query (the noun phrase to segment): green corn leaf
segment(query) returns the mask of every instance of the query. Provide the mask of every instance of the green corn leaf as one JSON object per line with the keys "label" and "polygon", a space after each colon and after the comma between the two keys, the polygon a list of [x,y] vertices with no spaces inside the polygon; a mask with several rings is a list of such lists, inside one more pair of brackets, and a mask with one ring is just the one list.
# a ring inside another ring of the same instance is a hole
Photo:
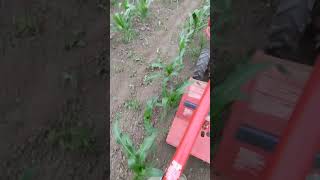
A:
{"label": "green corn leaf", "polygon": [[128,159],[128,167],[131,169],[135,169],[135,167],[137,164],[136,157],[134,156],[130,157]]}
{"label": "green corn leaf", "polygon": [[132,141],[131,140],[128,135],[122,133],[119,127],[119,121],[115,121],[113,125],[113,133],[116,139],[117,143],[121,145],[123,150],[128,157],[136,156],[135,155],[135,148]]}
{"label": "green corn leaf", "polygon": [[151,68],[155,69],[156,68],[163,69],[165,66],[165,64],[159,61],[160,62],[156,62],[151,64]]}
{"label": "green corn leaf", "polygon": [[145,161],[148,154],[150,150],[154,143],[157,136],[157,132],[155,130],[151,135],[145,138],[143,142],[140,146],[139,150],[137,151],[137,155],[139,156],[141,161],[143,162]]}
{"label": "green corn leaf", "polygon": [[162,73],[158,72],[145,76],[144,81],[145,82],[149,82],[155,79],[162,77]]}
{"label": "green corn leaf", "polygon": [[169,100],[168,95],[167,97],[163,97],[161,102],[161,106],[164,108],[166,108],[168,106],[168,102]]}
{"label": "green corn leaf", "polygon": [[122,14],[118,13],[116,13],[113,15],[113,19],[115,23],[117,29],[118,27],[118,30],[122,31],[123,30],[126,28],[126,23]]}
{"label": "green corn leaf", "polygon": [[144,127],[147,132],[147,134],[152,134],[152,133],[154,130],[154,128],[152,124],[152,120],[153,110],[158,100],[158,99],[159,98],[155,97],[151,99],[147,102],[147,103],[144,113]]}

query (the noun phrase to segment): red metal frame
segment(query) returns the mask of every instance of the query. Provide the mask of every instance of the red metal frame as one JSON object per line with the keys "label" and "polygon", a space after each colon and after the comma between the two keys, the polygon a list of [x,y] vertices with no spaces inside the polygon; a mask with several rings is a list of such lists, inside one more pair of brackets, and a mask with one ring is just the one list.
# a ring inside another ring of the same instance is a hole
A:
{"label": "red metal frame", "polygon": [[285,179],[296,180],[300,180],[305,179],[308,173],[312,167],[314,158],[319,148],[320,139],[319,122],[320,94],[320,56],[318,56],[314,69],[297,104],[292,114],[287,127],[284,132],[284,133],[276,150],[275,156],[267,166],[265,173],[264,179],[269,180],[281,180]]}
{"label": "red metal frame", "polygon": [[[167,144],[169,144],[175,147],[178,147],[184,135],[187,130],[187,128],[190,123],[192,116],[202,97],[205,89],[208,83],[206,82],[199,81],[191,78],[189,81],[191,85],[187,87],[183,96],[182,97],[175,116],[173,120],[168,134],[166,140]],[[208,115],[201,129],[201,133],[199,133],[191,151],[191,155],[208,163],[210,163],[210,116]]]}
{"label": "red metal frame", "polygon": [[170,165],[166,171],[162,179],[165,180],[178,180],[182,173],[189,157],[194,144],[196,140],[208,114],[210,109],[210,80],[207,84],[206,88],[205,88],[203,96],[201,98],[199,105],[193,114],[191,118],[190,122],[184,135],[171,161]]}

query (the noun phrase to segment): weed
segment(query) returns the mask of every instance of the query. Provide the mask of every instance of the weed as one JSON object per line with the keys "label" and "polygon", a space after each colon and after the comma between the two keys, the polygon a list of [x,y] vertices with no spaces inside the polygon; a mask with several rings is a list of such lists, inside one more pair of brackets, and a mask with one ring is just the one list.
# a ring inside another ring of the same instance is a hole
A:
{"label": "weed", "polygon": [[133,171],[134,175],[134,180],[144,180],[145,178],[152,177],[158,177],[162,176],[163,172],[159,169],[153,168],[146,162],[146,159],[154,143],[157,136],[157,132],[156,131],[152,132],[152,134],[144,138],[143,142],[140,145],[138,149],[135,147],[132,141],[128,135],[123,133],[120,129],[119,126],[119,122],[120,121],[116,120],[113,125],[113,133],[118,144],[121,145],[122,149],[124,153],[128,159],[128,167]]}
{"label": "weed", "polygon": [[127,100],[125,103],[125,108],[129,109],[130,110],[139,110],[140,108],[140,102],[138,100],[134,99],[130,100]]}
{"label": "weed", "polygon": [[150,5],[153,0],[138,0],[137,5],[137,6],[136,10],[139,16],[140,17],[142,18],[140,19],[144,19],[148,16]]}

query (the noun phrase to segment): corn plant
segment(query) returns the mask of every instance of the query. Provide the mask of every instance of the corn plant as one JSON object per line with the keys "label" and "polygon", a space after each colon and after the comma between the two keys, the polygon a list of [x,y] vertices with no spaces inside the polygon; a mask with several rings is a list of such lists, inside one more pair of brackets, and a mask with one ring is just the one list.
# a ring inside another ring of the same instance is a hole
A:
{"label": "corn plant", "polygon": [[153,0],[138,0],[137,4],[136,5],[136,11],[141,18],[144,19],[147,17],[149,12],[150,6]]}
{"label": "corn plant", "polygon": [[162,62],[156,62],[151,65],[151,67],[156,68],[158,68],[162,71],[154,73],[148,76],[146,76],[145,81],[152,81],[153,79],[160,78],[162,79],[162,83],[163,87],[166,87],[168,82],[174,78],[174,77],[178,76],[179,72],[183,69],[184,65],[180,56],[178,56],[170,63],[166,64]]}
{"label": "corn plant", "polygon": [[153,98],[148,101],[144,111],[144,127],[147,133],[148,134],[152,134],[155,130],[155,129],[152,124],[153,111],[158,100],[158,98],[154,98],[156,97]]}
{"label": "corn plant", "polygon": [[128,0],[125,0],[124,3],[119,3],[119,7],[123,8],[125,10],[120,12],[115,13],[112,17],[117,31],[121,32],[123,35],[123,39],[127,42],[128,42],[133,39],[134,32],[132,28],[132,22],[131,24],[132,18],[132,14],[135,8],[136,7],[132,4],[130,4]]}
{"label": "corn plant", "polygon": [[182,31],[179,36],[178,46],[179,48],[179,52],[180,60],[182,60],[185,53],[186,48],[188,41],[189,43],[189,38],[191,34],[187,34],[186,32]]}
{"label": "corn plant", "polygon": [[202,30],[203,28],[207,26],[207,20],[210,14],[210,7],[209,5],[205,5],[200,9],[198,9],[194,10],[187,20],[187,21],[185,25],[185,30],[191,38],[192,38],[194,34]]}
{"label": "corn plant", "polygon": [[190,83],[191,82],[187,81],[179,85],[175,88],[163,88],[162,91],[162,96],[161,103],[160,101],[157,105],[161,107],[162,107],[163,112],[162,110],[161,120],[162,119],[167,115],[169,109],[177,107],[182,96],[184,92],[186,87],[190,85]]}
{"label": "corn plant", "polygon": [[133,171],[134,175],[134,180],[143,180],[149,177],[161,177],[163,173],[161,170],[154,168],[151,167],[146,161],[148,155],[154,143],[157,136],[157,132],[153,131],[149,136],[145,137],[142,143],[139,147],[138,150],[135,146],[129,136],[129,135],[125,134],[120,130],[119,126],[119,122],[118,120],[114,122],[113,129],[113,133],[115,137],[118,144],[121,145],[122,149],[124,153],[128,159],[128,167]]}

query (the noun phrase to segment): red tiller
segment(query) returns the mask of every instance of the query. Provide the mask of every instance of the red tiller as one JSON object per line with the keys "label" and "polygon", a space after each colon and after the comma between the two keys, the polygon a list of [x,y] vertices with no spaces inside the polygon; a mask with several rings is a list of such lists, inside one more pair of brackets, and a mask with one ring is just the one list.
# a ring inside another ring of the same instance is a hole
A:
{"label": "red tiller", "polygon": [[319,124],[320,91],[320,56],[318,56],[314,69],[308,81],[307,82],[303,92],[291,116],[287,126],[280,140],[274,156],[269,164],[267,165],[264,177],[265,180],[281,180],[285,179],[296,180],[300,180],[305,179],[310,171],[313,167],[314,158],[319,150],[320,137]]}
{"label": "red tiller", "polygon": [[197,139],[199,135],[201,128],[202,128],[206,118],[208,115],[210,108],[210,80],[207,84],[202,97],[198,106],[194,112],[191,117],[190,122],[176,151],[171,162],[162,179],[165,180],[178,180],[182,173],[193,148],[193,146]]}

